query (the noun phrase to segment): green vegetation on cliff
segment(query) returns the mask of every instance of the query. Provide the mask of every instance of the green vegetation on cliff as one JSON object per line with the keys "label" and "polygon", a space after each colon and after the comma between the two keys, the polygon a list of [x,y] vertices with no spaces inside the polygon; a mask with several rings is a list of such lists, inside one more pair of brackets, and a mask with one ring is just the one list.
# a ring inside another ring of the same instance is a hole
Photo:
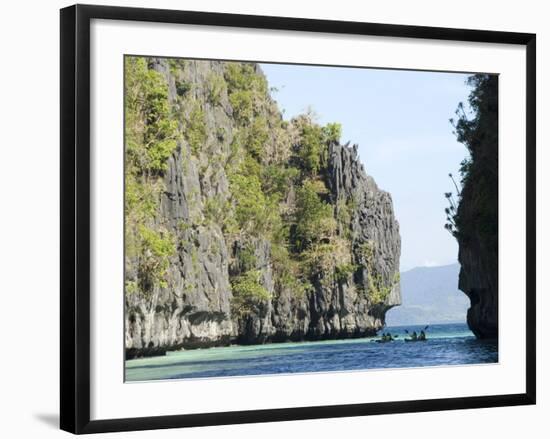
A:
{"label": "green vegetation on cliff", "polygon": [[[378,304],[385,302],[395,285],[392,273],[382,273],[375,262],[375,247],[371,248],[368,257],[359,258],[354,249],[351,224],[356,214],[357,204],[353,197],[337,196],[328,188],[330,177],[329,148],[340,143],[341,127],[337,122],[320,126],[311,112],[285,121],[269,92],[267,81],[255,63],[220,62],[221,69],[204,72],[196,66],[192,76],[188,72],[191,61],[171,59],[166,63],[144,57],[127,57],[125,66],[126,176],[125,212],[126,246],[126,294],[142,293],[146,296],[161,289],[180,287],[167,284],[167,272],[172,264],[182,264],[177,251],[192,252],[191,262],[181,270],[196,277],[210,266],[211,261],[201,263],[197,255],[201,233],[222,233],[224,241],[211,243],[219,254],[224,243],[229,255],[227,268],[231,299],[231,311],[240,318],[261,312],[262,306],[283,292],[299,300],[316,288],[335,289],[339,285],[357,285],[357,294],[367,294],[369,303]],[[196,168],[199,175],[196,187],[185,187],[186,219],[177,219],[177,228],[169,225],[170,218],[162,211],[163,199],[167,194],[166,179],[170,158],[178,156],[182,164],[181,175],[171,176],[177,181]],[[185,278],[183,292],[187,295],[195,285]],[[211,278],[216,295],[221,287]],[[194,80],[199,73],[204,78],[200,81]],[[215,303],[216,298],[212,295],[207,298]]]}
{"label": "green vegetation on cliff", "polygon": [[456,221],[458,232],[466,237],[471,235],[473,230],[477,230],[490,246],[496,246],[498,239],[498,75],[477,74],[470,77],[468,83],[474,87],[469,97],[469,104],[475,114],[474,119],[469,119],[459,107],[459,118],[455,126],[458,141],[464,144],[468,149],[470,156],[461,163],[461,174],[463,191],[472,191],[470,196],[475,202],[476,214],[471,218],[464,218],[459,207],[457,214]]}
{"label": "green vegetation on cliff", "polygon": [[467,114],[462,103],[459,104],[456,113],[459,118],[455,121],[451,119],[458,141],[467,147],[469,154],[462,162],[460,169],[462,189],[455,184],[459,200],[466,196],[469,200],[469,212],[474,212],[470,214],[454,200],[452,193],[445,194],[451,203],[448,211],[449,221],[446,227],[458,237],[465,239],[471,239],[478,232],[490,247],[496,247],[498,238],[498,75],[477,74],[469,77],[468,83],[472,88],[468,101],[474,117]]}
{"label": "green vegetation on cliff", "polygon": [[[272,266],[276,284],[290,288],[298,297],[310,288],[310,277],[320,270],[324,254],[333,258],[336,223],[334,216],[334,206],[328,202],[327,190],[324,182],[329,142],[338,142],[341,130],[339,124],[330,124],[325,127],[318,126],[310,115],[304,115],[294,119],[289,123],[283,121],[268,93],[265,78],[250,64],[228,63],[225,72],[229,100],[235,113],[238,130],[233,142],[233,152],[240,159],[232,161],[228,170],[231,193],[234,204],[234,215],[241,241],[247,242],[257,239],[268,239],[272,254]],[[248,294],[236,294],[236,300],[266,299],[260,288],[247,288]],[[233,282],[233,292],[242,290],[242,279],[237,283]],[[292,192],[295,200],[291,205],[286,201]],[[334,273],[336,262],[328,268]],[[248,287],[252,285],[251,278],[246,278]]]}
{"label": "green vegetation on cliff", "polygon": [[125,234],[127,259],[135,260],[136,269],[126,278],[126,290],[130,293],[138,290],[146,294],[151,293],[156,286],[166,287],[165,275],[169,264],[169,259],[175,250],[173,234],[164,226],[162,219],[159,215],[160,199],[164,186],[162,176],[166,169],[168,159],[176,147],[180,136],[176,122],[171,116],[166,80],[163,76],[148,66],[145,58],[128,57],[125,61],[125,130],[126,154],[125,191]]}
{"label": "green vegetation on cliff", "polygon": [[459,104],[457,111],[458,120],[453,123],[458,140],[468,148],[469,156],[461,164],[460,170],[462,187],[455,186],[458,196],[456,202],[451,192],[446,194],[451,206],[447,210],[448,222],[446,227],[457,239],[459,246],[459,260],[461,267],[459,278],[459,287],[470,299],[471,304],[467,316],[468,325],[478,338],[498,338],[498,75],[478,74],[469,77],[468,84],[473,87],[468,99],[472,114],[468,114],[464,108],[463,104]]}

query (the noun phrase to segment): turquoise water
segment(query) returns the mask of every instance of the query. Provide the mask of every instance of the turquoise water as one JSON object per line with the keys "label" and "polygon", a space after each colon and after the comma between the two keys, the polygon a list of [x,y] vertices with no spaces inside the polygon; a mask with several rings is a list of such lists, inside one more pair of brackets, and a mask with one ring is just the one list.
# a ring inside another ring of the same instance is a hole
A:
{"label": "turquoise water", "polygon": [[465,324],[447,324],[445,325],[431,325],[426,332],[429,340],[419,343],[407,343],[403,341],[407,335],[405,330],[419,332],[425,326],[388,327],[383,330],[399,337],[396,341],[389,343],[374,343],[378,337],[371,338],[290,343],[278,343],[248,346],[236,346],[168,352],[166,356],[137,359],[126,361],[126,381],[137,381],[256,375],[318,372],[390,368],[401,368],[488,363],[498,362],[498,348],[496,342],[476,340]]}

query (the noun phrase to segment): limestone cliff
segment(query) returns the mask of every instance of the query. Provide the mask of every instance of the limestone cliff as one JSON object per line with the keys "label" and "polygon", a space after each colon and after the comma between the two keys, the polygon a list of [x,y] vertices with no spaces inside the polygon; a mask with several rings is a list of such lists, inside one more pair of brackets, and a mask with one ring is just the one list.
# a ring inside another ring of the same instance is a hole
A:
{"label": "limestone cliff", "polygon": [[459,288],[470,298],[470,307],[467,314],[467,321],[470,328],[478,338],[498,338],[498,75],[478,74],[470,77],[469,82],[473,87],[468,101],[476,117],[469,119],[464,112],[456,124],[457,139],[466,145],[471,156],[463,162],[461,172],[463,185],[455,218],[456,229],[454,233],[459,245],[459,261],[461,265],[459,277]]}
{"label": "limestone cliff", "polygon": [[[140,74],[152,83],[150,95],[159,101],[158,106],[144,105],[139,82],[127,79],[128,95],[136,97],[134,108],[127,103],[127,126],[140,132],[134,147],[128,140],[136,134],[127,131],[127,160],[135,164],[127,181],[127,198],[137,204],[127,204],[126,240],[137,243],[126,251],[125,337],[127,357],[161,353],[166,350],[243,343],[370,336],[384,326],[385,311],[400,303],[399,273],[400,237],[390,195],[379,189],[358,159],[356,146],[341,145],[332,130],[320,127],[306,116],[286,123],[269,93],[260,67],[251,64],[148,58]],[[165,158],[154,173],[145,168],[136,150],[156,159],[164,150]],[[160,112],[174,124],[170,130],[158,122]],[[153,194],[150,203],[145,206],[138,194]],[[165,142],[153,154],[148,148],[155,142]],[[149,142],[146,131],[158,125]]]}

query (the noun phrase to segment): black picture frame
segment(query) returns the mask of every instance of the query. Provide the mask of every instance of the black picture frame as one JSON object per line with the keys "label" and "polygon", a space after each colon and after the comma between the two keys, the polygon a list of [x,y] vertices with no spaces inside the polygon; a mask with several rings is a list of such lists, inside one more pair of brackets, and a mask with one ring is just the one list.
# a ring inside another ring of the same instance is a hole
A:
{"label": "black picture frame", "polygon": [[[536,270],[536,189],[535,185],[536,135],[536,34],[353,22],[168,10],[79,5],[61,9],[60,71],[61,105],[60,117],[61,145],[61,213],[60,231],[61,237],[60,305],[61,309],[60,390],[60,425],[62,429],[76,434],[153,429],[356,416],[535,404],[536,398]],[[92,19],[120,20],[314,32],[510,44],[526,46],[526,161],[527,165],[526,232],[526,335],[526,393],[502,395],[324,406],[214,413],[188,414],[120,419],[90,420],[90,133],[90,23]]]}

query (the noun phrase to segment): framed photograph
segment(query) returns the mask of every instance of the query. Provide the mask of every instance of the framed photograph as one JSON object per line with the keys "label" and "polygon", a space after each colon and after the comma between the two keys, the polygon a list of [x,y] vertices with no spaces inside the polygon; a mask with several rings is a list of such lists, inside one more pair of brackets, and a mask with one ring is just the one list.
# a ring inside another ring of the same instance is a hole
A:
{"label": "framed photograph", "polygon": [[535,404],[535,34],[274,17],[77,5],[61,10],[61,428],[74,433],[87,433]]}

